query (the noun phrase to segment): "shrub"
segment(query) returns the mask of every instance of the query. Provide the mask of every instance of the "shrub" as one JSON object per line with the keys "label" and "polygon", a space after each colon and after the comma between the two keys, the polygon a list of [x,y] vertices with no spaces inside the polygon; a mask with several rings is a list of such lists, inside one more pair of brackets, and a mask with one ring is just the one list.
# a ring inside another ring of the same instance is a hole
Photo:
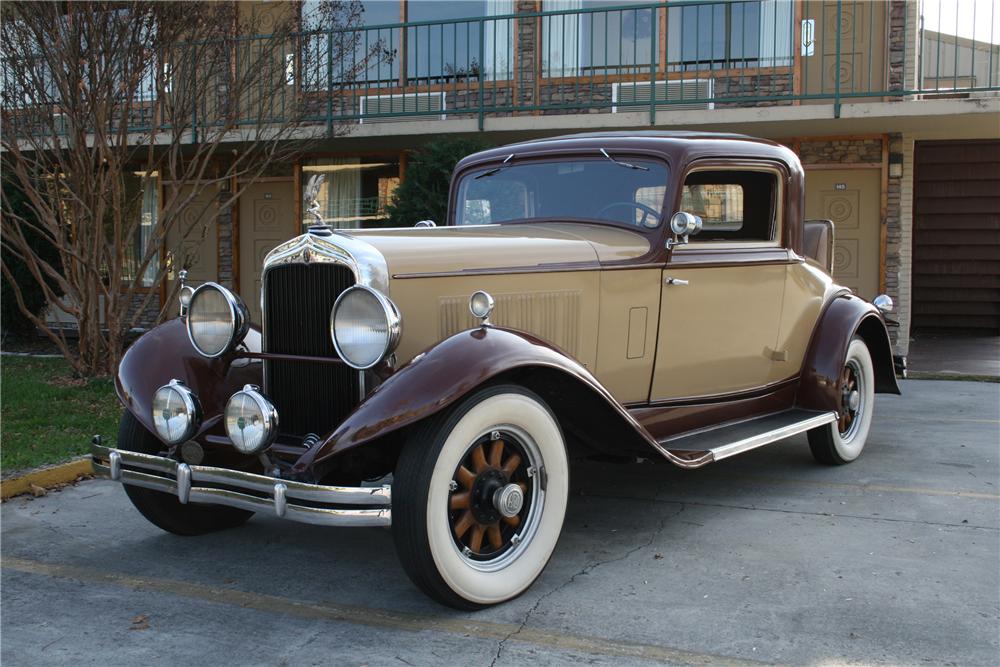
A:
{"label": "shrub", "polygon": [[444,137],[429,142],[411,155],[403,181],[397,189],[393,201],[388,207],[390,227],[411,227],[420,220],[430,219],[441,225],[446,222],[449,183],[454,169],[459,160],[470,154],[486,148],[490,145],[480,138]]}

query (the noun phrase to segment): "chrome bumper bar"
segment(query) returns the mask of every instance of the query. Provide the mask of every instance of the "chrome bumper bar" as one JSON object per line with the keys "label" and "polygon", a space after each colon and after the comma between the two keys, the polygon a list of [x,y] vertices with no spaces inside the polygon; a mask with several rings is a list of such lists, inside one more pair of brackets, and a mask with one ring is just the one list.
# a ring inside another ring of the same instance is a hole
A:
{"label": "chrome bumper bar", "polygon": [[[341,526],[389,526],[391,522],[391,487],[387,485],[376,487],[347,487],[316,485],[221,468],[179,463],[171,459],[102,446],[100,436],[95,436],[91,446],[92,464],[95,475],[128,484],[175,495],[181,503],[196,503],[224,505],[256,512],[271,512],[281,518],[311,524]],[[309,504],[295,503],[306,500]]]}

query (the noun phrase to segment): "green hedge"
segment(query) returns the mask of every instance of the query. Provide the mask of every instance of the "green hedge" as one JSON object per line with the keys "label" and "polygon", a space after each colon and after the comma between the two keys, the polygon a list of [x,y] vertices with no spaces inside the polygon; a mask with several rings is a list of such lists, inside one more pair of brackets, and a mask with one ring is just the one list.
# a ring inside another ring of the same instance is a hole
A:
{"label": "green hedge", "polygon": [[388,207],[390,227],[412,227],[417,221],[429,219],[440,225],[445,224],[448,204],[448,192],[452,173],[459,160],[468,155],[487,148],[491,145],[479,138],[444,137],[431,141],[411,155],[402,183],[396,190],[393,203]]}

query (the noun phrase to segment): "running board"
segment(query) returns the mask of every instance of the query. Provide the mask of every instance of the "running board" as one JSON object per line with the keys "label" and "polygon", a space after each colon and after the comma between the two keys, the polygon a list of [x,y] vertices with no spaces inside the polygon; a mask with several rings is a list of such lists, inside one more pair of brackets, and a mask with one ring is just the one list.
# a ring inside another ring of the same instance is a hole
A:
{"label": "running board", "polygon": [[797,409],[790,410],[701,430],[659,441],[660,446],[676,455],[688,460],[718,461],[836,421],[836,412],[821,412]]}

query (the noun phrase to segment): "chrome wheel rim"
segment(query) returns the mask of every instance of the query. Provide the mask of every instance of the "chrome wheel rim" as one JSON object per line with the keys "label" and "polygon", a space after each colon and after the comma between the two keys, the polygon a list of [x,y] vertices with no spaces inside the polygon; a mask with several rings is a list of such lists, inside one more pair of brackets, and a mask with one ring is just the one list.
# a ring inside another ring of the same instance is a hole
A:
{"label": "chrome wheel rim", "polygon": [[[481,571],[490,572],[502,569],[517,559],[530,544],[538,528],[545,492],[541,481],[543,469],[540,450],[532,438],[523,430],[511,425],[498,425],[480,434],[466,450],[453,474],[449,492],[448,519],[454,546],[468,566]],[[494,503],[512,496],[512,485],[517,487],[523,499],[518,511],[511,513],[511,507],[497,507]]]}

